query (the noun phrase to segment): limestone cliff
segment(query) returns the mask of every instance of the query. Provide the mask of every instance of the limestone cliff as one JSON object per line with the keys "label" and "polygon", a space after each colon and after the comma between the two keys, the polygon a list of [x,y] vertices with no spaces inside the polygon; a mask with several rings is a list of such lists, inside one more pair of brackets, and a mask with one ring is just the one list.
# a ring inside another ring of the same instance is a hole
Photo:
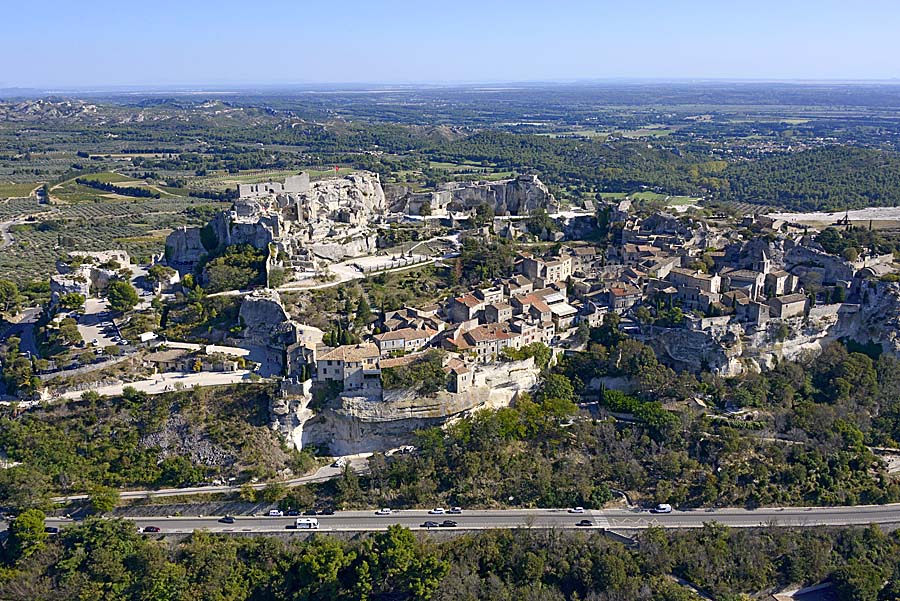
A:
{"label": "limestone cliff", "polygon": [[759,371],[771,368],[780,360],[797,360],[807,353],[818,353],[827,345],[839,340],[850,339],[862,343],[874,342],[881,345],[884,352],[900,357],[900,284],[868,280],[856,280],[852,289],[859,302],[821,305],[810,308],[807,315],[784,320],[773,320],[763,327],[743,327],[739,324],[727,322],[727,317],[704,319],[697,327],[672,329],[644,326],[639,338],[652,347],[662,361],[673,368],[694,371],[708,369],[725,376],[733,376],[748,371]]}
{"label": "limestone cliff", "polygon": [[467,413],[480,409],[508,406],[519,392],[532,389],[537,383],[539,372],[532,359],[522,361],[481,366],[476,373],[474,389],[457,394],[444,391],[428,397],[420,397],[410,390],[388,391],[383,395],[363,396],[341,396],[329,403],[315,415],[308,409],[311,396],[295,388],[273,404],[272,417],[273,427],[286,435],[289,441],[299,449],[304,445],[313,445],[329,449],[332,454],[341,455],[372,451],[381,451],[412,442],[414,433],[418,430],[442,425]]}
{"label": "limestone cliff", "polygon": [[166,258],[169,264],[183,271],[192,269],[206,254],[231,245],[247,244],[261,250],[275,249],[283,266],[315,268],[315,262],[311,262],[310,253],[329,262],[374,253],[376,237],[371,225],[382,217],[386,210],[386,199],[377,173],[360,172],[343,177],[315,181],[300,191],[256,192],[236,200],[230,210],[219,213],[203,228],[183,228],[171,233],[166,242]]}
{"label": "limestone cliff", "polygon": [[439,214],[449,211],[466,211],[482,204],[489,204],[498,215],[528,215],[533,209],[542,208],[552,212],[557,208],[557,201],[540,179],[534,175],[521,175],[512,179],[493,181],[451,182],[439,185],[434,192],[415,192],[404,186],[392,186],[387,189],[388,201],[391,210],[413,214],[419,214],[422,204],[428,201],[434,214]]}

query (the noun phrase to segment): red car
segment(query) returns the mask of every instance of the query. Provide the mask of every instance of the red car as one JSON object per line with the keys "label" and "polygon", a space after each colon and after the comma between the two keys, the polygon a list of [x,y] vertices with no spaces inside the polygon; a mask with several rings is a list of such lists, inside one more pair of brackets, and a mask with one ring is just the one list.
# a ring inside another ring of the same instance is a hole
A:
{"label": "red car", "polygon": [[143,528],[143,532],[146,533],[158,533],[162,530],[158,527],[154,526],[147,526]]}

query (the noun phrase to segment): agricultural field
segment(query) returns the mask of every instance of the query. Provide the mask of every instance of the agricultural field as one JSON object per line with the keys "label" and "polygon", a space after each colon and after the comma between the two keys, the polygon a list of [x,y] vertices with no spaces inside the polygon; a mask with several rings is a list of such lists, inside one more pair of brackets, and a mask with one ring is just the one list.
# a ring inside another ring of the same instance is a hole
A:
{"label": "agricultural field", "polygon": [[136,199],[131,196],[100,190],[77,183],[77,179],[96,181],[124,187],[136,187],[145,188],[151,192],[158,193],[164,196],[178,196],[177,192],[168,191],[163,187],[148,184],[145,180],[132,177],[114,172],[102,172],[82,175],[64,181],[51,187],[50,192],[54,202],[69,204],[80,203],[119,201],[130,202]]}
{"label": "agricultural field", "polygon": [[29,196],[34,189],[41,184],[35,183],[22,183],[0,182],[0,199],[13,198],[25,198]]}
{"label": "agricultural field", "polygon": [[[38,203],[17,205],[15,215],[42,213],[41,219],[11,228],[14,243],[0,251],[0,278],[16,277],[24,280],[47,277],[55,272],[55,261],[61,255],[72,250],[124,249],[136,259],[145,259],[164,250],[165,237],[172,229],[187,225],[199,225],[199,221],[188,216],[185,211],[193,206],[210,205],[223,210],[230,203],[217,203],[207,199],[164,198],[160,199],[129,199],[124,202],[96,202],[49,207]],[[0,211],[7,207],[0,203]]]}
{"label": "agricultural field", "polygon": [[40,204],[36,199],[30,198],[14,198],[0,201],[0,221],[7,221],[19,217],[33,214],[48,210],[49,206]]}

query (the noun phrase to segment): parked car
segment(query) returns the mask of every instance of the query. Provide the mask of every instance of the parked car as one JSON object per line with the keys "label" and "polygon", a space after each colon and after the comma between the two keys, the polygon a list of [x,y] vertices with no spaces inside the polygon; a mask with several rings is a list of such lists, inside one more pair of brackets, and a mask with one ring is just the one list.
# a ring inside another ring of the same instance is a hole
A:
{"label": "parked car", "polygon": [[144,533],[158,533],[162,530],[158,527],[154,526],[146,526],[142,529]]}
{"label": "parked car", "polygon": [[49,534],[58,534],[59,532],[59,527],[48,526],[46,527],[45,528],[45,532]]}
{"label": "parked car", "polygon": [[579,507],[574,507],[569,509],[568,512],[572,514],[583,514],[585,511],[583,507],[577,506]]}
{"label": "parked car", "polygon": [[438,523],[434,521],[426,521],[420,526],[423,528],[433,528],[440,527]]}
{"label": "parked car", "polygon": [[235,522],[235,518],[231,516],[227,515],[218,520],[220,521],[219,522],[227,524],[232,524]]}
{"label": "parked car", "polygon": [[303,512],[304,517],[305,516],[313,516],[318,515],[318,512],[314,509],[310,509]]}
{"label": "parked car", "polygon": [[663,514],[667,514],[673,511],[672,505],[664,503],[660,503],[655,507],[650,509],[650,513]]}
{"label": "parked car", "polygon": [[577,526],[582,527],[589,527],[593,526],[593,522],[592,521],[587,519],[584,519],[576,523]]}
{"label": "parked car", "polygon": [[336,511],[332,508],[324,508],[320,513],[320,515],[327,516],[334,515]]}
{"label": "parked car", "polygon": [[268,516],[271,517],[282,517],[285,513],[281,510],[273,509],[268,512]]}
{"label": "parked car", "polygon": [[455,506],[457,507],[453,507],[449,510],[446,512],[449,514],[457,515],[462,514],[462,510],[463,511],[461,507]]}
{"label": "parked car", "polygon": [[293,517],[299,516],[300,514],[298,510],[290,510],[286,512],[287,517],[288,516]]}
{"label": "parked car", "polygon": [[347,462],[347,461],[344,457],[340,457],[332,463],[332,467],[338,468],[342,468],[346,466]]}
{"label": "parked car", "polygon": [[444,520],[440,525],[440,527],[455,527],[458,525],[456,521],[452,520]]}
{"label": "parked car", "polygon": [[375,512],[375,515],[383,516],[387,516],[392,514],[392,510],[389,508],[381,508]]}
{"label": "parked car", "polygon": [[436,507],[432,509],[427,513],[434,515],[442,515],[446,513],[445,509],[440,507]]}

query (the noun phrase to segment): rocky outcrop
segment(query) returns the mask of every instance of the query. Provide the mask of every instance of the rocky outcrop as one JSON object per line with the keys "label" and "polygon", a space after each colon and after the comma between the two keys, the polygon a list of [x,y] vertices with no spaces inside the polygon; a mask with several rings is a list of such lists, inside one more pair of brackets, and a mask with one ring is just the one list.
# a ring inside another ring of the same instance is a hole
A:
{"label": "rocky outcrop", "polygon": [[318,257],[333,262],[341,261],[348,258],[364,256],[374,254],[377,250],[377,244],[378,236],[374,233],[360,233],[360,235],[354,236],[340,242],[311,244],[309,247],[312,253]]}
{"label": "rocky outcrop", "polygon": [[169,266],[181,271],[189,271],[208,253],[201,241],[200,228],[194,228],[182,227],[171,232],[166,239],[165,254],[166,261]]}
{"label": "rocky outcrop", "polygon": [[304,426],[314,415],[313,411],[308,407],[312,400],[311,379],[303,382],[291,380],[285,380],[282,384],[278,395],[271,398],[269,408],[270,426],[287,440],[288,444],[299,450],[303,448],[303,442],[302,438]]}
{"label": "rocky outcrop", "polygon": [[735,376],[745,371],[741,358],[745,349],[742,340],[743,329],[738,324],[727,324],[702,330],[694,330],[683,328],[674,329],[651,326],[643,327],[641,333],[641,340],[650,346],[663,363],[677,370],[686,370],[696,372],[706,369],[723,376]]}
{"label": "rocky outcrop", "polygon": [[539,373],[532,358],[518,362],[491,364],[478,367],[475,378],[475,387],[459,394],[444,391],[428,397],[421,397],[411,390],[396,390],[370,396],[358,395],[341,396],[329,403],[316,414],[309,410],[311,396],[308,383],[282,386],[286,393],[272,403],[272,427],[282,433],[297,448],[307,445],[328,448],[333,455],[342,455],[373,451],[382,451],[412,442],[414,433],[424,428],[439,426],[468,413],[481,409],[509,406],[519,392],[532,389],[537,384]]}
{"label": "rocky outcrop", "polygon": [[[741,325],[733,323],[697,328],[680,328],[676,330],[654,327],[643,327],[640,338],[656,351],[661,361],[672,367],[697,372],[705,368],[725,376],[733,376],[748,371],[768,370],[782,360],[796,360],[809,353],[817,353],[833,342],[849,339],[865,344],[878,343],[885,353],[900,357],[900,284],[870,280],[856,279],[851,289],[858,303],[838,303],[811,307],[807,315],[784,320],[769,320],[767,327],[745,330]],[[727,318],[703,319],[704,323]]]}
{"label": "rocky outcrop", "polygon": [[528,215],[533,209],[542,208],[552,212],[558,208],[556,199],[536,175],[521,175],[513,179],[493,181],[451,182],[439,185],[434,192],[415,192],[407,186],[393,186],[388,188],[388,203],[392,210],[416,215],[420,214],[422,204],[428,202],[434,214],[440,214],[449,211],[465,211],[470,210],[482,204],[487,204],[492,207],[497,215]]}
{"label": "rocky outcrop", "polygon": [[283,323],[290,321],[290,317],[285,309],[277,292],[270,289],[255,290],[245,297],[241,304],[239,312],[239,319],[242,325],[243,336],[245,340],[265,345],[271,343],[275,337],[276,333],[280,331]]}
{"label": "rocky outcrop", "polygon": [[320,266],[315,257],[327,263],[374,252],[377,238],[371,225],[386,212],[386,201],[378,173],[360,172],[341,178],[319,180],[308,185],[291,185],[291,177],[284,186],[271,184],[249,185],[244,189],[247,195],[236,200],[230,210],[219,213],[203,228],[182,228],[171,233],[166,242],[166,259],[169,265],[183,271],[191,270],[207,253],[218,252],[224,247],[245,244],[264,251],[275,250],[279,266],[314,270]]}

